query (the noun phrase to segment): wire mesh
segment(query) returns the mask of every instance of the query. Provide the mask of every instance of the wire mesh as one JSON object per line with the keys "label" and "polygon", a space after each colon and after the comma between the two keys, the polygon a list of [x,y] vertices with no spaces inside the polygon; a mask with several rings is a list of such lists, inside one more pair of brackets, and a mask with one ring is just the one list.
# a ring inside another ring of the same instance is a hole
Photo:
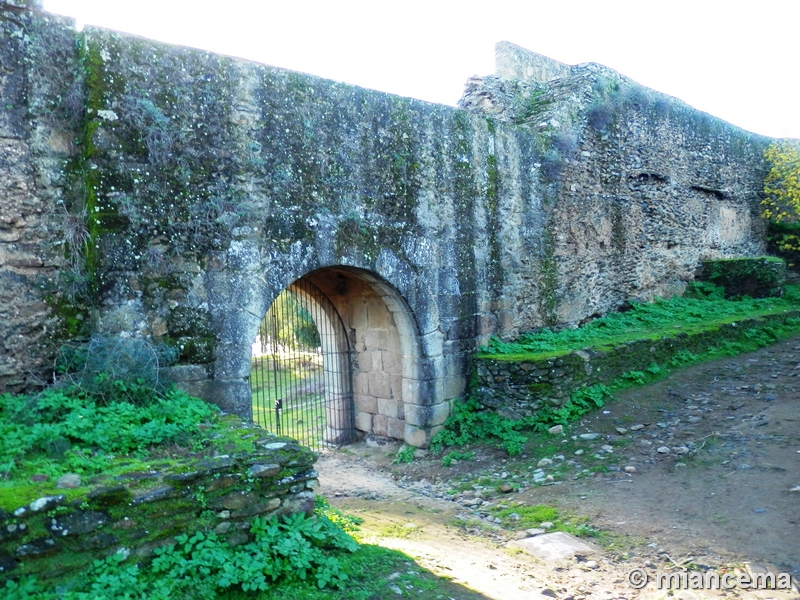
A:
{"label": "wire mesh", "polygon": [[292,437],[315,450],[352,441],[354,436],[352,380],[349,342],[342,322],[335,308],[322,291],[307,280],[301,278],[293,283],[276,298],[262,321],[253,349],[250,381],[254,422],[275,433]]}

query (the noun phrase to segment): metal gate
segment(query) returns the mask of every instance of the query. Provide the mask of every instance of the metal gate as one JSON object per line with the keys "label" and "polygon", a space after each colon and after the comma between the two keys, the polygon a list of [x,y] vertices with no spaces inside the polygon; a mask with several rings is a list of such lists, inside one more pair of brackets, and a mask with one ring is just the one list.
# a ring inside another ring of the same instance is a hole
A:
{"label": "metal gate", "polygon": [[294,282],[277,297],[263,319],[253,349],[250,381],[254,422],[272,432],[289,436],[316,450],[332,445],[339,446],[354,439],[354,422],[351,366],[349,341],[340,316],[328,298],[311,282],[302,278]]}

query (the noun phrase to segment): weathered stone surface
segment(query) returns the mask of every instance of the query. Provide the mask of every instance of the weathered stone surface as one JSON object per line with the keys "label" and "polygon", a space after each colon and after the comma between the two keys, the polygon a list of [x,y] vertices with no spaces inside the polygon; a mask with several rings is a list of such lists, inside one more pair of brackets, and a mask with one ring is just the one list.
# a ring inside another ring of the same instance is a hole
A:
{"label": "weathered stone surface", "polygon": [[45,523],[47,530],[55,537],[61,536],[80,535],[91,532],[108,523],[110,519],[108,515],[102,512],[90,511],[80,511],[52,518]]}
{"label": "weathered stone surface", "polygon": [[556,561],[570,559],[576,555],[586,556],[598,553],[598,549],[589,544],[563,532],[557,532],[541,535],[537,535],[520,540],[509,542],[508,546],[518,548],[542,560],[549,561]]}
{"label": "weathered stone surface", "polygon": [[58,489],[73,489],[81,486],[81,476],[78,474],[65,474],[57,479],[55,486]]}
{"label": "weathered stone surface", "polygon": [[276,509],[281,505],[281,500],[278,498],[261,499],[250,505],[238,510],[234,510],[232,513],[232,518],[244,518],[256,516]]}
{"label": "weathered stone surface", "polygon": [[17,548],[14,555],[18,558],[28,556],[43,556],[59,551],[59,544],[53,538],[47,537],[49,538],[37,538]]}
{"label": "weathered stone surface", "polygon": [[272,477],[279,474],[281,470],[281,466],[278,464],[256,464],[250,467],[250,473],[253,477],[257,477],[261,478],[266,477]]}
{"label": "weathered stone surface", "polygon": [[14,511],[13,514],[16,517],[21,517],[30,513],[45,512],[65,503],[66,499],[65,495],[61,494],[56,496],[47,496],[39,498],[29,504]]}
{"label": "weathered stone surface", "polygon": [[278,511],[281,514],[293,514],[302,512],[309,516],[313,513],[316,494],[312,491],[308,491],[299,493],[291,497],[284,499]]}
{"label": "weathered stone surface", "polygon": [[215,500],[211,504],[211,506],[216,509],[239,510],[252,505],[259,501],[257,494],[250,492],[234,491],[236,492],[231,492]]}
{"label": "weathered stone surface", "polygon": [[[251,343],[270,301],[297,278],[315,273],[356,341],[358,393],[366,396],[354,418],[362,431],[397,436],[423,447],[444,418],[444,407],[466,380],[469,354],[492,334],[507,337],[543,326],[576,323],[629,302],[682,292],[701,257],[754,256],[764,251],[764,227],[759,217],[765,138],[751,135],[595,64],[567,66],[507,45],[500,48],[497,74],[470,81],[459,111],[270,67],[94,28],[78,33],[63,20],[32,12],[29,24],[39,35],[24,35],[11,21],[0,22],[0,64],[8,65],[0,90],[0,218],[0,391],[34,388],[50,376],[54,347],[48,333],[72,328],[71,335],[97,332],[145,338],[171,345],[181,356],[173,374],[183,387],[247,419],[252,409],[248,372]],[[87,172],[102,174],[91,181],[96,306],[81,307],[71,300],[68,272],[84,272],[80,253],[65,259],[65,233],[88,231],[84,217],[63,208],[84,205]],[[524,417],[560,397],[541,393],[522,406],[506,406],[509,415]],[[77,35],[91,61],[80,61]],[[519,394],[508,378],[493,382]],[[87,98],[102,98],[103,107],[89,106]]]}
{"label": "weathered stone surface", "polygon": [[121,485],[112,487],[94,490],[88,494],[88,498],[91,503],[100,507],[108,507],[113,506],[130,501],[133,497],[132,493],[124,486]]}
{"label": "weathered stone surface", "polygon": [[205,492],[211,492],[230,487],[241,481],[241,477],[234,475],[225,475],[227,476],[218,477],[211,480],[205,487]]}
{"label": "weathered stone surface", "polygon": [[158,501],[178,495],[176,489],[171,486],[161,486],[133,498],[133,504],[143,504]]}

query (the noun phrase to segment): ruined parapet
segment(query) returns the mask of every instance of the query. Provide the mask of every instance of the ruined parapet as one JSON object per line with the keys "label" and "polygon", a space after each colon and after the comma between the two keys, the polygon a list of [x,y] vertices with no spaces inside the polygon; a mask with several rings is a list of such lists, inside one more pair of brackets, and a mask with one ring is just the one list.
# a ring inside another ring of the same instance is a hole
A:
{"label": "ruined parapet", "polygon": [[[765,227],[759,208],[765,168],[762,155],[768,140],[692,108],[679,100],[640,85],[610,68],[591,63],[567,66],[504,42],[497,46],[497,74],[469,80],[460,107],[531,130],[539,143],[530,159],[547,189],[545,197],[549,217],[545,244],[546,285],[537,286],[537,294],[545,296],[550,324],[574,325],[631,301],[681,293],[701,259],[763,255]],[[534,325],[523,304],[516,321],[520,331]]]}
{"label": "ruined parapet", "polygon": [[511,79],[544,83],[556,79],[561,79],[569,76],[571,72],[571,66],[505,41],[496,43],[495,50],[495,75],[502,79]]}

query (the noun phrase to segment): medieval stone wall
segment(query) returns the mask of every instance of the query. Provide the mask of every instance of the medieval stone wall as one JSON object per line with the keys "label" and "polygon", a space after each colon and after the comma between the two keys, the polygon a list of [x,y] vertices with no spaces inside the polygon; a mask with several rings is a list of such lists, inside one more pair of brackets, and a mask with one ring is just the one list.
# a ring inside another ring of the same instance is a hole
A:
{"label": "medieval stone wall", "polygon": [[79,278],[83,256],[71,266],[69,240],[80,235],[85,226],[68,215],[66,164],[75,153],[74,132],[82,113],[81,85],[76,67],[75,32],[71,24],[59,18],[20,11],[0,16],[0,193],[0,321],[3,325],[0,340],[0,391],[22,390],[45,384],[52,370],[53,347],[50,338],[70,326],[64,322],[75,318],[75,313],[67,308],[64,320],[54,314],[53,307],[64,303],[69,292],[69,276],[61,287],[56,276],[62,268]]}
{"label": "medieval stone wall", "polygon": [[298,277],[324,269],[343,269],[360,278],[404,325],[384,329],[398,339],[372,348],[371,321],[351,314],[352,340],[363,355],[386,357],[391,366],[384,374],[360,377],[363,428],[402,436],[424,445],[465,387],[469,355],[491,335],[509,336],[544,325],[572,325],[631,300],[679,292],[691,277],[698,259],[761,252],[763,232],[757,216],[763,140],[646,89],[601,66],[548,65],[542,57],[528,70],[524,51],[515,51],[513,65],[523,79],[489,77],[471,82],[460,110],[380,93],[301,74],[98,29],[76,32],[44,13],[28,12],[1,21],[3,142],[10,149],[0,164],[2,203],[0,274],[4,281],[3,390],[30,386],[29,371],[44,382],[61,339],[95,332],[146,337],[180,355],[170,375],[189,390],[245,417],[250,413],[250,346],[269,303]]}
{"label": "medieval stone wall", "polygon": [[[516,311],[511,332],[530,329],[545,323],[573,324],[616,308],[631,300],[649,300],[682,292],[700,260],[728,256],[745,256],[763,253],[765,225],[760,216],[759,201],[765,170],[762,155],[768,141],[691,108],[678,100],[646,88],[603,66],[591,64],[570,67],[507,43],[498,44],[498,76],[472,79],[460,104],[472,112],[489,115],[532,131],[542,142],[544,150],[537,158],[546,187],[543,192],[548,218],[544,240],[544,279],[532,274],[523,254],[509,270],[518,283],[507,288]],[[506,78],[510,72],[519,78]]]}

